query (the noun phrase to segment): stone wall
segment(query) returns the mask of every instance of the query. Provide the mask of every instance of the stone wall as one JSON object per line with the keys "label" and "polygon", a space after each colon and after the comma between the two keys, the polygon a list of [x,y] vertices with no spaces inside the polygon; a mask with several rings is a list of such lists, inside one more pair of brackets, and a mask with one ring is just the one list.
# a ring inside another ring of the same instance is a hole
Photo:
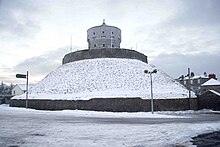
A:
{"label": "stone wall", "polygon": [[210,91],[208,91],[204,93],[198,97],[199,110],[200,109],[210,109],[218,111],[220,111],[220,96],[215,94]]}
{"label": "stone wall", "polygon": [[209,90],[213,90],[220,93],[220,85],[208,85],[206,86],[202,86],[201,88],[202,92],[208,91]]}
{"label": "stone wall", "polygon": [[[151,100],[146,100],[139,98],[94,98],[96,99],[84,100],[36,100],[30,99],[32,100],[28,100],[28,108],[36,109],[41,110],[62,110],[66,109],[73,110],[88,110],[101,111],[122,112],[147,112],[151,111]],[[154,110],[157,111],[175,111],[188,110],[189,108],[189,99],[156,99],[158,100],[154,100]],[[10,105],[12,107],[25,107],[25,101],[23,98],[22,100],[12,99]],[[190,109],[197,110],[198,106],[197,105],[197,98],[194,98],[190,100]]]}
{"label": "stone wall", "polygon": [[9,104],[10,102],[10,98],[11,100],[12,95],[0,95],[0,104]]}
{"label": "stone wall", "polygon": [[79,51],[68,53],[70,54],[66,54],[63,59],[62,64],[65,64],[71,62],[87,59],[104,58],[119,58],[136,59],[142,61],[146,63],[148,63],[147,56],[146,56],[143,54],[136,51],[127,49],[111,48],[106,48],[104,49],[81,50]]}

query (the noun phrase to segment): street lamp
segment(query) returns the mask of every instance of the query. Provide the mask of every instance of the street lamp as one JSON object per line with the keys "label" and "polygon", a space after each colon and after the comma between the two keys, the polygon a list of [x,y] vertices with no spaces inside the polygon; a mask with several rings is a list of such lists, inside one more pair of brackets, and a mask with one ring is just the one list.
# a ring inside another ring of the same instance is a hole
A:
{"label": "street lamp", "polygon": [[151,84],[151,109],[152,115],[154,113],[153,100],[153,88],[152,75],[153,73],[157,73],[157,70],[155,69],[152,71],[144,70],[144,73],[149,74],[150,74]]}

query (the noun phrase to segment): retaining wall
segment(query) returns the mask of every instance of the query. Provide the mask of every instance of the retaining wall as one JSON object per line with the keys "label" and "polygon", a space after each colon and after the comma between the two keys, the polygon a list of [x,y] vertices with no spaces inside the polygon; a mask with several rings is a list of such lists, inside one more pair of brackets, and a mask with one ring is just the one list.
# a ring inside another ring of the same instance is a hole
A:
{"label": "retaining wall", "polygon": [[148,63],[147,56],[146,56],[143,54],[133,50],[117,48],[103,48],[105,49],[100,49],[82,50],[70,53],[65,55],[62,61],[62,64],[65,64],[71,62],[87,59],[104,58],[119,58],[136,59],[142,61],[146,63]]}
{"label": "retaining wall", "polygon": [[209,91],[208,91],[204,93],[198,97],[199,110],[200,109],[211,109],[216,111],[220,111],[220,96]]}
{"label": "retaining wall", "polygon": [[[62,110],[66,109],[73,110],[88,110],[101,111],[122,112],[146,112],[151,111],[151,102],[150,100],[146,100],[139,98],[94,98],[96,99],[84,100],[34,100],[32,99],[28,100],[28,108],[36,109],[41,110]],[[154,100],[154,110],[157,111],[175,111],[188,110],[189,108],[189,99],[158,99]],[[12,99],[10,103],[11,108],[12,107],[25,107],[25,101],[27,100]],[[197,110],[198,108],[197,102],[198,104],[197,98],[194,98],[190,100],[190,109]]]}
{"label": "retaining wall", "polygon": [[12,95],[0,95],[0,104],[9,104],[10,102],[10,98],[11,100]]}

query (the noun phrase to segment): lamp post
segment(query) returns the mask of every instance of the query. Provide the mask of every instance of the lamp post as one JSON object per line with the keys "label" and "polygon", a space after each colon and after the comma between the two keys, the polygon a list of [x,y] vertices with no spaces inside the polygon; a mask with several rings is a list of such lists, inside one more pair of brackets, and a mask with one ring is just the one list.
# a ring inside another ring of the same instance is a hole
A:
{"label": "lamp post", "polygon": [[153,99],[153,88],[152,75],[153,73],[157,73],[157,70],[155,69],[152,71],[145,70],[144,73],[149,74],[150,74],[151,84],[151,111],[153,115],[154,112]]}

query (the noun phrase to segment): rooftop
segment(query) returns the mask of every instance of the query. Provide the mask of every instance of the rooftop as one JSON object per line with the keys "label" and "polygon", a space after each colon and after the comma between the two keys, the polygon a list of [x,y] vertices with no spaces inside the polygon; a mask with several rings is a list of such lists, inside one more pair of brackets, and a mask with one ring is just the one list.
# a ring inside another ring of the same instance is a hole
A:
{"label": "rooftop", "polygon": [[201,85],[203,86],[207,86],[220,85],[220,82],[219,81],[214,79],[211,79],[209,80],[203,84]]}
{"label": "rooftop", "polygon": [[[22,90],[26,90],[26,84],[18,84],[15,86],[17,86]],[[29,84],[28,87],[29,88],[34,86],[34,84]]]}

